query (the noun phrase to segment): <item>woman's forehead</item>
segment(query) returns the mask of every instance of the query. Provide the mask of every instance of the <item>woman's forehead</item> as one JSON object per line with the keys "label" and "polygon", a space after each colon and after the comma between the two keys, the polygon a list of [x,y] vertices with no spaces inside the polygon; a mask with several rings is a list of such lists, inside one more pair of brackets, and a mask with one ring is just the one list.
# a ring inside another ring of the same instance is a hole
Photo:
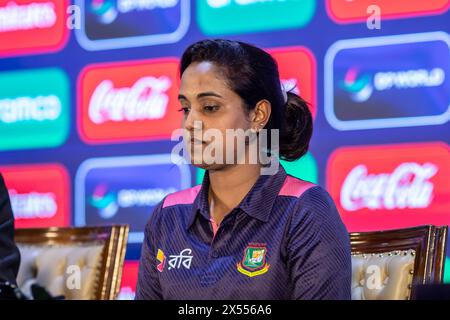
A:
{"label": "woman's forehead", "polygon": [[214,63],[208,61],[205,61],[201,62],[196,62],[189,65],[185,70],[181,78],[182,82],[184,80],[189,80],[189,81],[197,79],[208,78],[218,78],[218,69],[215,65]]}
{"label": "woman's forehead", "polygon": [[195,94],[200,91],[218,90],[223,91],[228,89],[225,81],[220,75],[217,68],[213,63],[205,61],[206,62],[195,63],[191,64],[184,72],[181,78],[180,88],[180,92],[186,95],[191,94],[189,93]]}

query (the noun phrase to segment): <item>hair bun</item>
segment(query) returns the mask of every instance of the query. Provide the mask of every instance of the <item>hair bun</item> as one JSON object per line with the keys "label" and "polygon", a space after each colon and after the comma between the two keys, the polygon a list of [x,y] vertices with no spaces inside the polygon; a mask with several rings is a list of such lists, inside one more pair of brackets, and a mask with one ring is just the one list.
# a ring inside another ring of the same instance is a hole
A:
{"label": "hair bun", "polygon": [[286,104],[285,117],[285,124],[283,132],[280,138],[280,156],[282,160],[293,161],[303,156],[308,151],[310,139],[312,138],[313,126],[312,115],[307,102],[293,92],[287,92],[288,99]]}

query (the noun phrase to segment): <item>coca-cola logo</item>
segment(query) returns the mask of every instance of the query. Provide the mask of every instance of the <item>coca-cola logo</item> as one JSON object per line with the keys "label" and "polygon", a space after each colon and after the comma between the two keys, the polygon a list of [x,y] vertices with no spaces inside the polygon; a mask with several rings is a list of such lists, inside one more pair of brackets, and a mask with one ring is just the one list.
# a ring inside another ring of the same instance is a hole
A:
{"label": "coca-cola logo", "polygon": [[367,166],[363,165],[359,165],[352,169],[343,183],[340,196],[340,201],[343,208],[349,211],[354,211],[366,208],[373,210],[380,209],[385,209],[389,210],[411,208],[426,208],[432,203],[434,186],[430,180],[438,171],[438,167],[431,163],[426,163],[422,165],[417,163],[404,163],[396,167],[392,173],[369,174]]}
{"label": "coca-cola logo", "polygon": [[408,227],[427,224],[441,225],[450,223],[450,191],[448,185],[450,154],[448,146],[443,143],[427,143],[352,147],[339,148],[331,155],[327,169],[327,187],[349,231],[359,231],[378,230]]}
{"label": "coca-cola logo", "polygon": [[167,76],[158,77],[145,77],[138,80],[129,88],[114,88],[113,81],[105,80],[98,85],[93,94],[89,106],[89,116],[91,121],[97,124],[103,123],[107,121],[113,121],[117,122],[124,121],[130,121],[160,119],[165,115],[168,105],[169,99],[166,92],[171,88],[172,84],[171,80]]}
{"label": "coca-cola logo", "polygon": [[149,140],[163,138],[170,138],[172,131],[181,126],[182,115],[177,110],[177,93],[178,59],[170,59],[151,60],[132,62],[92,65],[83,70],[78,80],[78,126],[81,138],[88,143],[107,143],[117,141]]}

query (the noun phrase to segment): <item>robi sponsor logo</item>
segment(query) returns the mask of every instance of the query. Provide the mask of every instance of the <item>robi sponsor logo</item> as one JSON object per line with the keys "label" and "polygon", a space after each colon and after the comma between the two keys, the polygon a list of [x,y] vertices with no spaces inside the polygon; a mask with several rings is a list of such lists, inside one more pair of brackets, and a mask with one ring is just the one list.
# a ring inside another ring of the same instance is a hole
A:
{"label": "robi sponsor logo", "polygon": [[448,165],[450,158],[450,154],[448,146],[442,143],[413,144],[357,147],[348,147],[337,149],[330,158],[327,170],[327,187],[336,203],[343,219],[350,231],[378,230],[407,227],[425,224],[434,224],[438,225],[450,223],[450,192],[446,186],[450,173]]}
{"label": "robi sponsor logo", "polygon": [[78,83],[78,126],[82,139],[90,143],[99,143],[119,141],[148,140],[159,138],[169,138],[174,130],[178,128],[182,119],[181,114],[177,110],[177,73],[178,59],[163,59],[145,61],[95,65],[88,67],[81,73]]}

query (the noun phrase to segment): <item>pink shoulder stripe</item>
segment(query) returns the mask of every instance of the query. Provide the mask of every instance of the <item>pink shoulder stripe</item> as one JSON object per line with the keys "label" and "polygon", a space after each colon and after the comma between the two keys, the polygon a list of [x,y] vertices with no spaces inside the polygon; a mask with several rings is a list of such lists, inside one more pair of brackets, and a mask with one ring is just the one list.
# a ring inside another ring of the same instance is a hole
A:
{"label": "pink shoulder stripe", "polygon": [[292,196],[299,197],[306,191],[310,188],[315,186],[315,184],[299,179],[293,177],[288,175],[285,180],[283,185],[279,193],[280,196]]}
{"label": "pink shoulder stripe", "polygon": [[189,204],[193,203],[195,199],[201,188],[201,185],[197,185],[197,186],[176,192],[168,195],[165,199],[162,207],[164,208],[170,206],[171,206],[179,204]]}

